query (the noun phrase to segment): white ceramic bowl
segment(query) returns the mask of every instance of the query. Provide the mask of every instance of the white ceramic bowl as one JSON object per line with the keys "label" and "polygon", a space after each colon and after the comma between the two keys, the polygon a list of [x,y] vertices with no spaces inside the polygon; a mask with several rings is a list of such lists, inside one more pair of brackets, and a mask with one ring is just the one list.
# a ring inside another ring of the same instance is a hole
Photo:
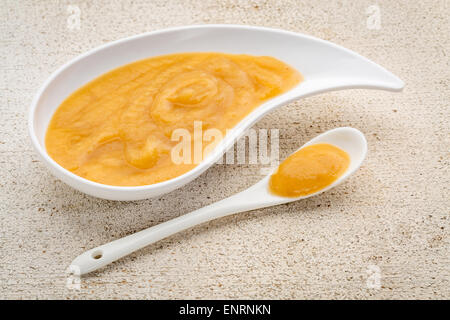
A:
{"label": "white ceramic bowl", "polygon": [[[403,89],[403,82],[395,76],[378,65],[351,51],[326,41],[287,31],[256,27],[229,25],[202,25],[176,28],[142,34],[113,42],[92,50],[72,60],[54,72],[41,88],[33,100],[29,114],[29,131],[33,145],[43,161],[55,176],[76,189],[93,196],[114,200],[135,200],[155,197],[171,191],[182,186],[196,178],[210,166],[215,163],[243,132],[268,112],[277,107],[298,98],[332,90],[351,88],[367,88],[397,91]],[[47,154],[45,146],[45,134],[52,115],[65,98],[78,88],[104,73],[110,70],[137,60],[165,54],[187,52],[208,52],[239,53],[273,56],[293,66],[303,74],[305,81],[290,91],[267,102],[255,110],[237,125],[234,131],[226,137],[219,147],[194,169],[176,178],[152,185],[132,187],[111,186],[93,182],[78,176],[60,166]]]}

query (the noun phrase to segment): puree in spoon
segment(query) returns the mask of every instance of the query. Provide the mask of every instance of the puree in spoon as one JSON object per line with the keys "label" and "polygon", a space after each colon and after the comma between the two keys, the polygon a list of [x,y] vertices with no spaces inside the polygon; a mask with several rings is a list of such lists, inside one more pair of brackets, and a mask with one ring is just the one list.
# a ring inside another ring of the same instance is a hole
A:
{"label": "puree in spoon", "polygon": [[346,152],[339,148],[330,144],[321,143],[304,147],[290,156],[282,162],[275,173],[271,177],[269,183],[269,188],[271,192],[277,195],[287,197],[299,197],[311,194],[321,190],[330,185],[340,177],[347,169],[350,163],[350,157]]}
{"label": "puree in spoon", "polygon": [[[213,53],[181,53],[149,58],[120,67],[99,77],[77,90],[60,105],[51,119],[46,135],[46,148],[49,155],[61,166],[84,178],[104,184],[122,186],[136,186],[152,184],[174,178],[194,168],[198,163],[191,161],[175,164],[171,157],[171,151],[179,142],[172,139],[173,130],[184,128],[193,136],[194,121],[201,121],[201,130],[218,129],[223,135],[262,103],[295,87],[303,79],[300,73],[288,65],[272,57]],[[203,142],[203,150],[207,147]]]}

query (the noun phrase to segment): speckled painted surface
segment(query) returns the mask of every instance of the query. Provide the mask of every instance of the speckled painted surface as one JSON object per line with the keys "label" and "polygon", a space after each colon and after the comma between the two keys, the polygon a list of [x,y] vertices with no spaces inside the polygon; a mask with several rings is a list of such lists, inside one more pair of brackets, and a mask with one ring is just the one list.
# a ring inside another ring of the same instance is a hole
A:
{"label": "speckled painted surface", "polygon": [[[0,120],[0,298],[64,299],[87,298],[281,298],[286,299],[307,298],[422,298],[450,298],[449,191],[450,109],[449,29],[450,1],[377,1],[381,15],[381,30],[371,30],[366,27],[366,9],[376,1],[165,1],[69,1],[81,9],[81,30],[68,30],[68,1],[25,1],[3,0],[0,9]],[[231,23],[268,26],[310,34],[350,48],[382,65],[403,79],[407,85],[403,93],[357,90],[329,93],[295,102],[266,116],[254,128],[280,128],[280,153],[283,158],[318,133],[339,126],[354,126],[365,133],[369,143],[369,157],[357,174],[335,190],[308,200],[224,218],[187,231],[150,246],[98,272],[83,278],[80,292],[66,288],[66,268],[73,258],[90,248],[178,216],[244,189],[261,178],[258,165],[217,165],[188,185],[158,199],[122,203],[96,199],[77,192],[52,176],[38,159],[29,142],[26,125],[27,108],[40,85],[61,64],[94,47],[126,36],[167,27],[202,23]],[[381,288],[367,288],[370,265],[381,270]]]}

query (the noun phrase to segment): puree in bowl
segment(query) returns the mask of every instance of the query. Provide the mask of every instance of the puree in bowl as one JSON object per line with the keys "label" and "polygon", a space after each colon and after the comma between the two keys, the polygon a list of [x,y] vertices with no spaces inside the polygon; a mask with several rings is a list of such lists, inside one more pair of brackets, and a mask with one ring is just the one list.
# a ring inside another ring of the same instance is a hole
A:
{"label": "puree in bowl", "polygon": [[176,164],[171,157],[171,150],[179,143],[172,135],[176,129],[184,129],[193,135],[195,122],[200,124],[202,130],[218,129],[223,135],[257,107],[269,99],[288,91],[301,82],[303,78],[300,73],[288,65],[272,57],[213,53],[180,53],[144,59],[115,69],[97,78],[74,92],[58,107],[51,120],[47,130],[45,143],[48,154],[61,166],[82,177],[100,183],[119,186],[138,186],[152,184],[174,178],[194,168],[199,163],[191,160]]}
{"label": "puree in bowl", "polygon": [[321,143],[308,146],[301,149],[296,152],[283,161],[274,174],[270,177],[269,186],[270,191],[277,195],[287,197],[299,197],[311,194],[321,190],[330,185],[340,177],[347,169],[350,163],[350,157],[346,152],[339,148],[330,144]]}

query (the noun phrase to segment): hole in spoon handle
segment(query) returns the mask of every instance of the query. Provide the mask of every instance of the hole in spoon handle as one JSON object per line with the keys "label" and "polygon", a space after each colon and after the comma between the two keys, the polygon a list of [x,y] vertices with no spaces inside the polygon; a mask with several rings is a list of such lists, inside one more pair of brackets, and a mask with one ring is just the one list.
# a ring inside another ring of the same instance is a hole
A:
{"label": "hole in spoon handle", "polygon": [[95,250],[95,251],[91,253],[91,255],[92,259],[97,260],[101,259],[103,256],[103,251],[101,250]]}

